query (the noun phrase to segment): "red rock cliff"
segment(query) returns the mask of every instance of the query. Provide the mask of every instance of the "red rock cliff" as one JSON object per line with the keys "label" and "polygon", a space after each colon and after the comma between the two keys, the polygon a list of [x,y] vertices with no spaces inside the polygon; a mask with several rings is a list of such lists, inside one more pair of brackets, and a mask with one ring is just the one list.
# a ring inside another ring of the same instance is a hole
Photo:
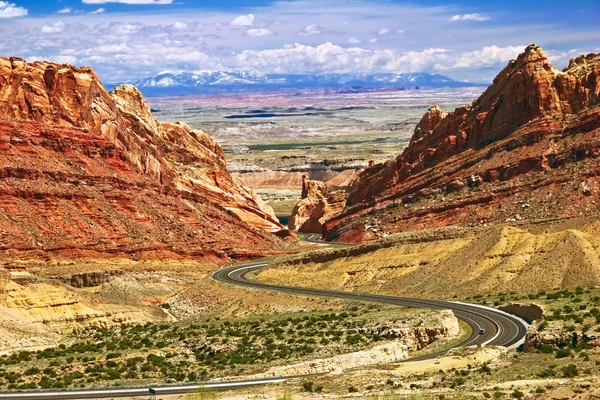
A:
{"label": "red rock cliff", "polygon": [[234,183],[228,174],[222,148],[205,133],[192,130],[185,124],[161,123],[155,120],[148,104],[134,87],[124,84],[108,94],[92,70],[44,62],[29,64],[17,58],[0,58],[0,190],[2,194],[0,205],[0,248],[4,251],[33,251],[38,255],[46,251],[97,252],[127,254],[163,252],[221,259],[241,254],[256,255],[273,248],[279,239],[267,233],[283,230],[269,208],[265,207],[247,191]]}
{"label": "red rock cliff", "polygon": [[288,225],[288,229],[306,233],[323,233],[323,225],[326,220],[340,212],[343,208],[345,201],[345,191],[332,191],[326,183],[309,179],[307,176],[303,175],[302,180],[302,189],[301,200],[297,203],[292,212]]}
{"label": "red rock cliff", "polygon": [[[595,114],[600,98],[600,56],[595,54],[575,58],[562,73],[550,64],[539,46],[531,45],[515,60],[511,61],[497,76],[490,87],[471,105],[460,107],[446,115],[437,108],[431,108],[418,125],[407,149],[393,161],[372,166],[364,171],[350,188],[349,207],[339,216],[329,221],[326,226],[330,239],[347,234],[346,240],[361,240],[366,239],[364,225],[373,226],[373,221],[367,222],[358,219],[365,211],[382,207],[388,201],[401,202],[408,213],[416,199],[428,195],[428,191],[442,194],[464,188],[478,187],[482,183],[509,180],[517,175],[548,166],[548,158],[556,159],[558,154],[572,150],[573,143],[566,139],[567,133],[578,128],[580,133],[591,132],[598,128]],[[454,222],[458,223],[482,217],[460,213],[464,206],[454,205]],[[447,211],[434,225],[448,224]],[[564,140],[563,148],[557,149],[556,143]],[[423,204],[419,204],[423,216],[433,213],[423,211]],[[461,201],[466,202],[471,195],[464,195]],[[589,136],[588,147],[596,140]],[[423,227],[424,217],[415,227]],[[444,199],[446,208],[453,207]],[[402,223],[404,230],[412,226]]]}

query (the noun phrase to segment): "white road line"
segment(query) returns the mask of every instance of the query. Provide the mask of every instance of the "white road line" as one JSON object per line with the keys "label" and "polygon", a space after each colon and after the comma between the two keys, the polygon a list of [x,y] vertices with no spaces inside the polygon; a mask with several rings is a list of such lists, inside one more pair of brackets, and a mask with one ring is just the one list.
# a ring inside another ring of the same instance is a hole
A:
{"label": "white road line", "polygon": [[[518,320],[522,323],[526,331],[530,324],[521,318],[517,316],[498,309],[482,305],[476,304],[467,303],[455,301],[455,303],[472,306],[475,307],[491,311],[495,313],[502,314],[510,318],[506,319],[512,324],[513,324],[516,329],[515,335],[510,339],[512,340],[518,336],[519,332],[519,326],[511,319],[513,318]],[[523,337],[521,340],[514,344],[507,348],[517,348],[525,342],[526,337]]]}
{"label": "white road line", "polygon": [[267,263],[264,263],[260,264],[255,264],[248,266],[240,268],[237,268],[229,272],[227,276],[230,278],[231,278],[231,274],[238,271],[243,270],[259,267],[267,266],[269,264]]}

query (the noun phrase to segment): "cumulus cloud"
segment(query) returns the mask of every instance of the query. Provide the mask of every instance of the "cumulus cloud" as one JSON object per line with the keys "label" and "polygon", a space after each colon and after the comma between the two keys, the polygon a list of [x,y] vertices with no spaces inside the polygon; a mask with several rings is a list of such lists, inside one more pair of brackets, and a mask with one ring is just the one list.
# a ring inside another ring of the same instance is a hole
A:
{"label": "cumulus cloud", "polygon": [[396,33],[399,34],[404,34],[405,32],[405,30],[397,30]]}
{"label": "cumulus cloud", "polygon": [[44,33],[60,33],[64,31],[66,27],[66,25],[63,21],[59,21],[55,23],[50,25],[43,25],[40,30]]}
{"label": "cumulus cloud", "polygon": [[464,53],[456,61],[453,66],[454,68],[467,69],[479,68],[500,67],[507,63],[511,59],[516,58],[523,50],[526,46],[515,46],[499,47],[494,45],[482,48],[482,49]]}
{"label": "cumulus cloud", "polygon": [[315,24],[311,24],[306,26],[305,27],[300,33],[298,34],[307,36],[320,34],[325,32],[328,30],[327,29],[319,25]]}
{"label": "cumulus cloud", "polygon": [[61,64],[73,64],[71,65],[77,64],[78,61],[76,57],[72,56],[58,55],[53,55],[44,57],[38,56],[31,56],[27,57],[27,61],[29,62],[42,61],[48,61],[55,62]]}
{"label": "cumulus cloud", "polygon": [[377,38],[373,38],[369,40],[369,43],[375,43],[379,40]]}
{"label": "cumulus cloud", "polygon": [[237,17],[233,20],[231,21],[230,25],[235,26],[249,26],[253,25],[253,24],[255,17],[252,13],[247,15],[241,15]]}
{"label": "cumulus cloud", "polygon": [[247,36],[254,37],[268,36],[275,35],[275,32],[274,32],[267,28],[251,28],[246,31]]}
{"label": "cumulus cloud", "polygon": [[14,3],[10,3],[6,1],[0,1],[0,17],[5,19],[12,18],[23,17],[28,15],[28,10],[22,7],[18,6]]}
{"label": "cumulus cloud", "polygon": [[89,14],[100,14],[105,12],[106,10],[103,8],[99,8],[95,10],[88,13]]}
{"label": "cumulus cloud", "polygon": [[349,20],[342,22],[342,25],[345,26],[353,22],[352,20]]}
{"label": "cumulus cloud", "polygon": [[380,35],[384,35],[390,32],[390,30],[386,28],[381,28],[378,33]]}
{"label": "cumulus cloud", "polygon": [[96,4],[117,3],[135,5],[147,5],[145,4],[154,5],[165,5],[172,4],[174,0],[81,0],[85,4]]}
{"label": "cumulus cloud", "polygon": [[278,49],[256,50],[246,50],[234,56],[232,68],[256,69],[267,72],[279,73],[336,72],[360,72],[364,73],[375,72],[415,72],[433,68],[436,64],[448,59],[452,52],[446,49],[427,49],[421,52],[396,53],[390,50],[368,50],[357,47],[345,48],[328,42],[317,46],[311,46],[299,44],[287,45]]}
{"label": "cumulus cloud", "polygon": [[187,29],[188,28],[188,24],[184,22],[177,21],[173,24],[173,28],[179,30]]}
{"label": "cumulus cloud", "polygon": [[471,14],[458,14],[453,16],[448,20],[452,22],[461,21],[483,21],[490,20],[491,18],[478,13],[473,13]]}
{"label": "cumulus cloud", "polygon": [[66,7],[58,11],[57,12],[57,13],[62,14],[69,14],[74,10],[70,7]]}
{"label": "cumulus cloud", "polygon": [[360,39],[356,38],[357,37],[353,37],[348,40],[348,43],[352,44],[356,44],[361,42]]}

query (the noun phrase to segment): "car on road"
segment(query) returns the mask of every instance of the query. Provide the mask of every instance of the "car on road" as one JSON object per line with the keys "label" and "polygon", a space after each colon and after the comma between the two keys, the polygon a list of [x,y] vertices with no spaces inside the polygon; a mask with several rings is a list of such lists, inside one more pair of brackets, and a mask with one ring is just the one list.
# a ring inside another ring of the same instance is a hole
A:
{"label": "car on road", "polygon": [[485,329],[480,329],[479,332],[480,335],[482,335],[486,333]]}

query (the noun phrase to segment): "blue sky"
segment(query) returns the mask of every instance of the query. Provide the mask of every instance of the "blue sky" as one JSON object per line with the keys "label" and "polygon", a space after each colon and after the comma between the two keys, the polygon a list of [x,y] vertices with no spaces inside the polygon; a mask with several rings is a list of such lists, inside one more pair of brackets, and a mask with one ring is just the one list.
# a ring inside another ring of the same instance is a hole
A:
{"label": "blue sky", "polygon": [[573,56],[600,50],[600,1],[507,0],[503,1],[467,0],[448,1],[314,0],[269,1],[233,0],[212,1],[190,0],[0,0],[0,55],[21,57],[31,61],[42,59],[94,67],[105,82],[120,82],[153,75],[164,70],[212,70],[221,69],[254,70],[266,73],[317,73],[340,72],[366,73],[387,72],[419,72],[440,73],[459,80],[487,82],[529,43],[541,44],[553,63],[562,69]]}

